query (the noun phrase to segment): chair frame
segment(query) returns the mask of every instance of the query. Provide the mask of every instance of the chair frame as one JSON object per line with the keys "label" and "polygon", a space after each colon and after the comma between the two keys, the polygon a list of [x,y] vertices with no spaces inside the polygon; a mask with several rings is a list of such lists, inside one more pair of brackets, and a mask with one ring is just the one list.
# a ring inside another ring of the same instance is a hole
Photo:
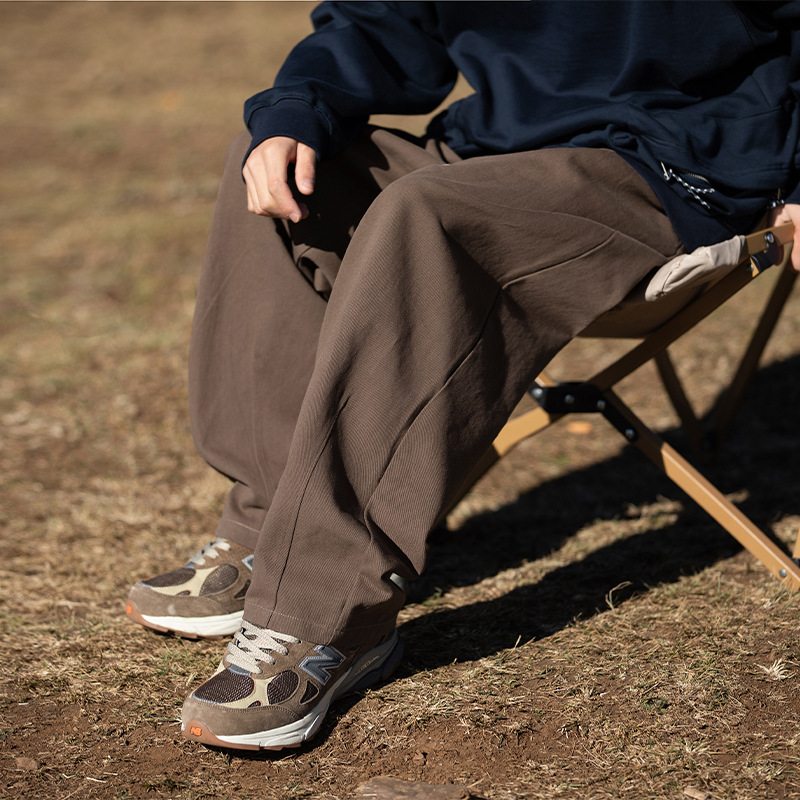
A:
{"label": "chair frame", "polygon": [[798,274],[788,262],[790,247],[786,246],[779,275],[766,301],[730,383],[710,413],[711,429],[706,430],[694,412],[668,353],[668,347],[752,281],[773,261],[777,246],[791,243],[792,225],[760,231],[746,237],[742,260],[722,278],[713,281],[681,310],[650,333],[613,363],[586,380],[577,382],[555,382],[545,372],[538,377],[527,393],[537,402],[537,407],[509,420],[470,476],[458,499],[495,463],[521,442],[542,431],[570,413],[600,412],[626,438],[736,539],[791,591],[800,591],[800,535],[791,555],[747,517],[686,459],[645,424],[613,389],[621,380],[652,359],[655,363],[665,389],[693,449],[702,455],[715,447],[729,428],[747,387],[755,374],[764,349],[786,303]]}

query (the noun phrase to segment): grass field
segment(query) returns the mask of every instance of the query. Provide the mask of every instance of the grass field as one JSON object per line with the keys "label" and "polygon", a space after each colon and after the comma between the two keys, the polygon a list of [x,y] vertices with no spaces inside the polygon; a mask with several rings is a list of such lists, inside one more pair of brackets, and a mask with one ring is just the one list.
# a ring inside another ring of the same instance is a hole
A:
{"label": "grass field", "polygon": [[[408,657],[391,683],[337,704],[313,746],[254,758],[203,748],[181,739],[177,720],[184,695],[215,667],[224,644],[164,638],[130,624],[123,611],[130,583],[176,565],[211,536],[227,487],[193,452],[186,408],[186,359],[196,283],[226,144],[240,130],[242,101],[269,84],[290,45],[309,30],[307,3],[1,3],[0,13],[0,489],[0,798],[349,798],[374,775],[463,786],[486,800],[709,797],[718,800],[800,798],[798,601],[598,419],[550,430],[505,459],[465,499],[431,547],[430,567],[400,619]],[[759,523],[787,542],[800,527],[797,413],[800,319],[794,297],[728,442],[707,471]],[[769,276],[679,346],[679,363],[702,408],[711,403],[742,339],[742,322]],[[624,385],[652,425],[670,431],[677,422],[659,401],[653,373],[644,369]],[[602,350],[581,346],[564,353],[561,368],[567,373],[604,357]]]}

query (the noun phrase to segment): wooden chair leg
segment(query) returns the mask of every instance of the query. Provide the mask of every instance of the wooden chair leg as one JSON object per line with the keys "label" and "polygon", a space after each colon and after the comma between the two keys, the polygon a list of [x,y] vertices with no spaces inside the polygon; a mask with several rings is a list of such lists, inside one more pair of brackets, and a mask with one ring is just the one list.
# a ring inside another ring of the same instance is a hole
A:
{"label": "wooden chair leg", "polygon": [[713,434],[718,441],[726,434],[740,405],[744,393],[758,367],[759,361],[792,289],[798,274],[788,263],[783,269],[773,289],[740,363],[735,376],[729,387],[721,396],[712,412],[713,426]]}
{"label": "wooden chair leg", "polygon": [[800,566],[734,505],[684,458],[645,425],[611,390],[604,393],[609,403],[614,405],[628,420],[637,434],[633,444],[733,536],[791,591],[798,591],[800,587]]}
{"label": "wooden chair leg", "polygon": [[667,350],[665,349],[654,357],[655,362],[664,387],[680,420],[684,432],[694,452],[701,458],[707,457],[708,453],[704,446],[705,433],[684,390]]}

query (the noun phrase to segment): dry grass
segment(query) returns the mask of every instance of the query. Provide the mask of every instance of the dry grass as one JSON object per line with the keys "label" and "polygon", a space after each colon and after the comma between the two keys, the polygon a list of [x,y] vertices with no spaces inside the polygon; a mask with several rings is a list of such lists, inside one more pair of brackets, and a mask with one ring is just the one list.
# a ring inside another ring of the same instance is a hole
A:
{"label": "dry grass", "polygon": [[[408,656],[394,682],[338,705],[313,748],[252,759],[200,748],[180,738],[176,720],[183,696],[219,658],[220,643],[193,643],[150,635],[127,622],[121,608],[129,583],[192,551],[212,530],[227,486],[193,454],[185,405],[185,364],[195,285],[225,146],[239,128],[242,99],[268,84],[289,45],[308,29],[306,4],[56,4],[0,3],[1,152],[0,291],[0,543],[0,797],[105,798],[351,798],[357,785],[375,775],[466,785],[483,798],[679,798],[690,795],[741,800],[799,797],[797,603],[723,533],[594,418],[523,445],[478,486],[431,545],[431,566],[401,618]],[[767,364],[723,456],[708,469],[756,521],[787,541],[798,530],[796,427],[793,412],[800,334],[795,302],[768,352]],[[729,367],[750,299],[745,298],[681,347],[680,363],[704,406]],[[652,373],[642,369],[625,387],[655,425],[668,429],[675,421],[656,400]],[[585,346],[565,354],[564,368],[576,370],[604,354]]]}

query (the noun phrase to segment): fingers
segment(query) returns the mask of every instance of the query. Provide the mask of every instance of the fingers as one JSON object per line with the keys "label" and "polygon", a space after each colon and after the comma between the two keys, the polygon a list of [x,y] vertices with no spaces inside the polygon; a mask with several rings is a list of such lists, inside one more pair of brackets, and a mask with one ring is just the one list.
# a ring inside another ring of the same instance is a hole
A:
{"label": "fingers", "polygon": [[788,207],[790,210],[787,221],[791,221],[795,225],[792,250],[790,259],[793,267],[796,271],[800,271],[800,206],[793,205]]}
{"label": "fingers", "polygon": [[788,222],[792,222],[795,226],[793,244],[791,256],[791,262],[794,269],[800,272],[800,205],[794,204],[787,204],[774,209],[769,219],[769,225],[773,226]]}
{"label": "fingers", "polygon": [[793,267],[796,271],[800,271],[800,213],[797,213],[794,217],[790,217],[787,219],[781,220],[782,222],[791,221],[793,222],[795,226],[790,260]]}
{"label": "fingers", "polygon": [[316,168],[316,154],[314,150],[306,145],[298,142],[295,166],[295,182],[300,192],[305,195],[309,195],[313,193],[315,180]]}
{"label": "fingers", "polygon": [[242,170],[247,190],[248,210],[256,214],[269,217],[286,219],[297,222],[308,215],[308,208],[295,200],[288,179],[289,164],[295,163],[295,180],[301,193],[309,195],[313,192],[316,166],[316,155],[313,149],[288,137],[274,137],[264,141],[251,152]]}

